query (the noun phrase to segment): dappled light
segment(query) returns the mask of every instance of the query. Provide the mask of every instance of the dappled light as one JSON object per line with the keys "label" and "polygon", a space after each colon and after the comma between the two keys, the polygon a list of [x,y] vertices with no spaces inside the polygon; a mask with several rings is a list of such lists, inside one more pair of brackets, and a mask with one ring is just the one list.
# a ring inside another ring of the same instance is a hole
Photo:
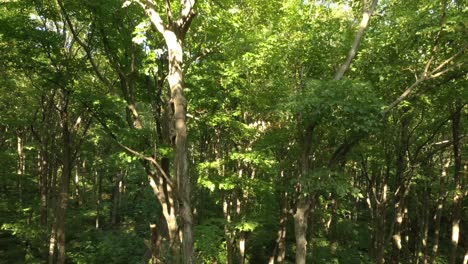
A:
{"label": "dappled light", "polygon": [[0,264],[14,263],[83,264],[103,263],[194,264],[328,264],[397,263],[422,264],[468,264],[467,147],[467,5],[462,0],[352,0],[92,0],[2,0],[0,6]]}

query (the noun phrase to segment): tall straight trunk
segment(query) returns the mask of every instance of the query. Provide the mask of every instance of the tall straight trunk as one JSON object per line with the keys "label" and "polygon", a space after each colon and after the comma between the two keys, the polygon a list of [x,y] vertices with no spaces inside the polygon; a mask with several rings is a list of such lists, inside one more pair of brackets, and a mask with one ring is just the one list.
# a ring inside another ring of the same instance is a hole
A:
{"label": "tall straight trunk", "polygon": [[122,181],[124,176],[124,172],[122,171],[118,171],[116,179],[115,177],[113,196],[113,200],[111,218],[111,223],[112,227],[116,228],[119,224],[121,219],[120,211],[120,207],[122,188]]}
{"label": "tall straight trunk", "polygon": [[457,97],[455,109],[452,114],[452,133],[454,164],[454,180],[455,190],[453,199],[451,231],[451,243],[450,258],[449,263],[453,264],[457,263],[457,253],[459,241],[460,234],[460,230],[461,210],[462,212],[461,203],[464,195],[463,190],[461,174],[462,170],[462,159],[460,149],[461,112],[462,110],[461,103],[461,99]]}
{"label": "tall straight trunk", "polygon": [[48,260],[48,264],[52,264],[54,263],[55,255],[55,251],[57,238],[56,233],[56,224],[54,221],[54,225],[53,223],[50,233],[51,232],[49,241]]}
{"label": "tall straight trunk", "polygon": [[52,228],[52,231],[49,248],[49,264],[53,263],[55,250],[54,250],[56,242],[57,254],[57,259],[56,263],[61,264],[65,262],[66,253],[65,248],[65,226],[67,205],[69,196],[70,181],[72,173],[73,165],[72,140],[69,124],[70,124],[70,119],[68,110],[68,99],[67,91],[63,88],[60,90],[61,94],[61,102],[62,107],[59,111],[62,130],[62,173],[60,181],[58,200],[56,204],[55,222]]}
{"label": "tall straight trunk", "polygon": [[400,133],[398,140],[398,144],[396,150],[397,153],[395,166],[396,168],[395,176],[396,180],[395,205],[395,213],[393,235],[393,243],[392,258],[393,262],[398,263],[400,259],[403,247],[402,231],[403,225],[403,221],[405,218],[405,201],[409,186],[406,186],[406,178],[405,171],[407,167],[406,156],[407,145],[407,141],[409,130],[409,125],[410,119],[408,115],[404,113],[400,121],[401,122]]}
{"label": "tall straight trunk", "polygon": [[65,228],[66,214],[69,192],[70,180],[72,172],[72,160],[71,143],[70,136],[67,123],[65,122],[63,132],[63,140],[64,144],[63,149],[63,168],[61,180],[60,185],[59,195],[59,199],[57,205],[56,215],[57,245],[57,264],[63,264],[65,261],[65,242],[66,244],[65,235]]}
{"label": "tall straight trunk", "polygon": [[380,200],[376,206],[376,224],[374,232],[375,232],[376,246],[375,254],[376,264],[384,264],[385,244],[385,238],[386,222],[387,200],[387,186],[385,182],[381,191],[380,192]]}
{"label": "tall straight trunk", "polygon": [[442,164],[441,169],[442,170],[439,183],[440,189],[437,201],[435,215],[434,213],[433,222],[434,228],[433,234],[432,249],[431,254],[429,258],[428,263],[433,264],[438,254],[440,234],[440,229],[441,221],[443,210],[443,206],[445,202],[447,194],[445,186],[446,186],[445,182],[447,181],[447,172],[450,165],[450,160],[442,160]]}
{"label": "tall straight trunk", "polygon": [[17,131],[17,154],[18,158],[17,163],[17,185],[19,197],[20,204],[22,204],[22,191],[23,187],[22,184],[23,180],[23,176],[25,173],[25,156],[24,151],[23,132],[20,128]]}
{"label": "tall straight trunk", "polygon": [[421,242],[420,244],[421,248],[419,252],[419,254],[415,254],[415,257],[418,262],[419,260],[419,255],[422,255],[422,259],[424,264],[427,264],[428,260],[428,235],[429,231],[430,199],[430,190],[423,199],[424,199],[423,206],[422,217],[421,222],[422,220],[421,229]]}
{"label": "tall straight trunk", "polygon": [[48,208],[49,202],[48,193],[48,183],[49,177],[51,170],[51,164],[48,159],[49,155],[48,155],[46,147],[41,146],[39,153],[38,170],[39,177],[40,201],[40,221],[42,226],[47,226],[48,220]]}
{"label": "tall straight trunk", "polygon": [[294,224],[296,244],[296,259],[295,264],[305,264],[307,255],[307,232],[308,218],[310,207],[310,202],[308,198],[301,196],[297,202],[296,211],[293,217],[294,219]]}
{"label": "tall straight trunk", "polygon": [[96,211],[95,228],[99,230],[101,227],[101,213],[102,193],[102,178],[101,173],[99,173],[96,167],[97,166],[95,163],[93,170],[93,171],[95,178],[96,194]]}
{"label": "tall straight trunk", "polygon": [[245,253],[246,239],[246,235],[245,231],[241,231],[239,235],[239,264],[244,264],[245,262]]}
{"label": "tall straight trunk", "polygon": [[[310,194],[307,196],[303,194],[301,189],[304,187],[300,183],[297,187],[299,190],[296,205],[296,210],[293,216],[294,220],[294,227],[296,247],[296,257],[295,264],[305,264],[307,257],[307,230],[309,217],[309,213],[311,208],[311,201]],[[304,129],[305,130],[300,132],[302,144],[302,148],[300,160],[301,168],[300,179],[309,173],[310,167],[310,162],[309,158],[312,145],[312,137],[316,124],[313,122]],[[303,76],[301,71],[301,80]]]}
{"label": "tall straight trunk", "polygon": [[279,229],[277,235],[276,243],[274,251],[270,259],[269,263],[271,264],[275,263],[275,259],[277,264],[281,264],[284,263],[285,259],[286,251],[286,236],[287,228],[288,208],[287,193],[285,192],[282,194],[281,203],[280,224]]}
{"label": "tall straight trunk", "polygon": [[232,233],[230,225],[232,220],[231,211],[232,211],[231,200],[231,194],[226,194],[223,199],[223,212],[226,222],[224,226],[224,231],[226,239],[227,263],[228,264],[233,264],[234,262],[234,236]]}

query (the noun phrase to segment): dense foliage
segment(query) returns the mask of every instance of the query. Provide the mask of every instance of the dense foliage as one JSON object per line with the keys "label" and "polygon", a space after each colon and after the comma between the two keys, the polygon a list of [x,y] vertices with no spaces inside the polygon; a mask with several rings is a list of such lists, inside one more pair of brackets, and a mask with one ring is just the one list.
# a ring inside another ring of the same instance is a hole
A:
{"label": "dense foliage", "polygon": [[466,62],[468,9],[464,0],[314,0],[93,0],[2,0],[0,6],[0,263],[271,263],[468,263],[468,205],[467,118],[468,79]]}

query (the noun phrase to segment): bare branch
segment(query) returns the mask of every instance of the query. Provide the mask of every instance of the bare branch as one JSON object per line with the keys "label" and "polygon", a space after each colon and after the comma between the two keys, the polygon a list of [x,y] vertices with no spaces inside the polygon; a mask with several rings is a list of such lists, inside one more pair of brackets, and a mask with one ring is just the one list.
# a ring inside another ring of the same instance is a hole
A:
{"label": "bare branch", "polygon": [[424,79],[419,79],[416,81],[411,85],[401,94],[399,98],[394,101],[389,105],[387,107],[385,110],[383,110],[382,114],[385,115],[393,108],[403,101],[406,100],[414,88],[420,84]]}
{"label": "bare branch", "polygon": [[433,70],[431,71],[431,75],[435,74],[436,71],[438,71],[446,65],[452,61],[457,57],[461,55],[466,48],[466,45],[465,47],[461,49],[455,54],[449,58],[444,61],[438,66]]}
{"label": "bare branch", "polygon": [[464,48],[457,52],[457,53],[441,63],[428,75],[423,71],[422,76],[418,79],[411,85],[407,88],[405,90],[398,98],[389,105],[388,105],[386,109],[382,111],[382,114],[385,115],[393,108],[409,97],[411,93],[414,89],[416,87],[423,82],[430,79],[434,79],[439,77],[452,70],[463,66],[464,64],[462,61],[452,66],[440,71],[441,69],[456,58],[462,54],[466,47]]}

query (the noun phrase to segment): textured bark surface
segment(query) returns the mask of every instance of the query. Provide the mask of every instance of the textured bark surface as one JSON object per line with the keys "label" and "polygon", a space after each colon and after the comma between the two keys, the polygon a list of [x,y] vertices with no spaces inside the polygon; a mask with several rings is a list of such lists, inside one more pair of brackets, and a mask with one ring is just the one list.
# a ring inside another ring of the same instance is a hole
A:
{"label": "textured bark surface", "polygon": [[195,15],[193,11],[195,0],[181,0],[180,3],[181,8],[177,18],[174,20],[169,2],[166,2],[166,13],[167,23],[165,24],[160,15],[155,9],[156,3],[150,0],[138,2],[145,11],[152,23],[164,38],[168,51],[168,55],[169,71],[167,76],[171,98],[170,102],[172,107],[172,126],[174,133],[174,147],[175,151],[174,168],[174,181],[175,185],[171,187],[178,206],[176,210],[177,214],[181,218],[182,240],[182,250],[184,263],[189,264],[195,263],[194,254],[193,219],[191,203],[191,186],[188,170],[187,129],[186,120],[186,116],[187,102],[184,93],[182,64],[183,66],[183,42],[192,20]]}
{"label": "textured bark surface", "polygon": [[298,202],[296,212],[293,217],[294,217],[294,224],[296,243],[296,259],[295,264],[305,264],[307,255],[307,236],[306,238],[307,232],[308,216],[310,208],[310,204],[307,198],[300,198]]}

